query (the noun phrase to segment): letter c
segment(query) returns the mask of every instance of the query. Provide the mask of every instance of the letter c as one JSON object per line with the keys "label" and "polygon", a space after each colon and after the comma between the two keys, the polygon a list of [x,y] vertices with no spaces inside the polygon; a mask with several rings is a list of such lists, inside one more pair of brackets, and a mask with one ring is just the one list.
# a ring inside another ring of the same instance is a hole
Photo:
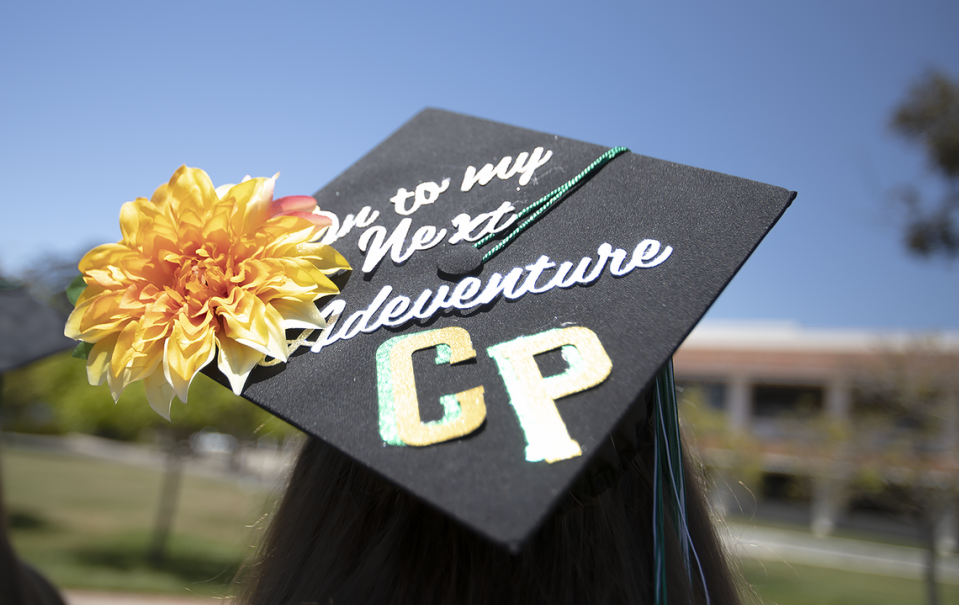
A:
{"label": "letter c", "polygon": [[467,331],[456,326],[434,330],[397,336],[381,344],[376,353],[380,435],[385,442],[392,445],[425,446],[450,440],[467,435],[481,426],[486,417],[483,385],[439,398],[444,408],[444,417],[437,421],[421,422],[413,368],[412,355],[415,351],[435,347],[437,351],[436,364],[454,364],[474,358],[476,354]]}

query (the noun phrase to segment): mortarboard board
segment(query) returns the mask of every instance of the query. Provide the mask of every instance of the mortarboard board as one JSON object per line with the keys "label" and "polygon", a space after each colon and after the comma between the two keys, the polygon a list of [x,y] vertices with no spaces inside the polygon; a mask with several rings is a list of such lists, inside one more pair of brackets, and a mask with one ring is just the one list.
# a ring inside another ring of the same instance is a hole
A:
{"label": "mortarboard board", "polygon": [[[450,248],[472,248],[470,241],[497,230],[505,237],[518,223],[509,217],[568,181],[608,150],[603,147],[442,111],[424,110],[316,195],[319,207],[339,217],[325,237],[354,267],[341,294],[324,306],[329,327],[308,339],[312,351],[291,357],[285,367],[254,372],[243,396],[330,444],[409,491],[494,540],[505,543],[521,542],[559,501],[592,456],[688,334],[794,197],[783,189],[629,153],[610,161],[482,266],[481,271],[458,275],[444,271],[458,257]],[[402,446],[391,407],[400,396],[399,389],[414,389],[403,396],[418,404],[421,423],[433,423],[420,439],[448,439],[427,446]],[[486,413],[443,434],[444,396],[476,390]],[[556,394],[554,410],[540,410],[532,387]]]}
{"label": "mortarboard board", "polygon": [[333,447],[497,543],[519,545],[561,501],[620,424],[647,417],[644,391],[796,195],[784,189],[639,155],[438,110],[424,110],[314,196],[331,223],[321,241],[334,247],[353,269],[330,277],[342,292],[316,301],[327,326],[321,330],[288,330],[287,337],[296,350],[284,364],[253,368],[241,392],[245,397]]}

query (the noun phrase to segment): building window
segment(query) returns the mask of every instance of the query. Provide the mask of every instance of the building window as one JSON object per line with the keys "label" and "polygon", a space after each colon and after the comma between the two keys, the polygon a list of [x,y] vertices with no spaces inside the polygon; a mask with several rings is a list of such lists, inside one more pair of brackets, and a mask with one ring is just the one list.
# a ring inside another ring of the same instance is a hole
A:
{"label": "building window", "polygon": [[770,472],[762,474],[761,485],[761,493],[763,501],[796,504],[808,504],[811,500],[811,489],[809,480],[804,477],[783,473]]}
{"label": "building window", "polygon": [[720,382],[689,380],[677,381],[677,387],[679,397],[681,401],[685,399],[693,403],[704,405],[710,409],[720,411],[725,408],[725,384]]}
{"label": "building window", "polygon": [[823,409],[823,391],[822,387],[801,386],[766,385],[755,385],[753,389],[753,416],[770,418],[783,417],[803,418],[819,414]]}

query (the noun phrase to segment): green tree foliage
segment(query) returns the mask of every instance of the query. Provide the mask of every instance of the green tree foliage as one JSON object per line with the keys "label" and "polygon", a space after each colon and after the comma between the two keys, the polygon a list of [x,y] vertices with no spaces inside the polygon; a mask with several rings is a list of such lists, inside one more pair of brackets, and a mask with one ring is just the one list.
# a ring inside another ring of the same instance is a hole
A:
{"label": "green tree foliage", "polygon": [[954,508],[959,492],[959,434],[959,400],[959,378],[954,371],[959,364],[959,356],[954,349],[933,339],[912,341],[879,357],[875,365],[859,375],[853,418],[855,428],[842,443],[845,464],[856,473],[859,487],[874,491],[877,500],[904,513],[915,521],[926,552],[925,579],[927,604],[936,605],[940,602],[936,575],[937,559],[936,528],[946,514]]}
{"label": "green tree foliage", "polygon": [[959,210],[959,83],[942,72],[932,71],[920,78],[894,112],[891,121],[891,127],[898,135],[922,148],[932,171],[943,180],[946,190],[936,202],[926,202],[914,186],[901,187],[895,195],[906,210],[905,243],[909,251],[923,257],[943,256],[950,259],[959,255],[959,228],[956,223],[956,215]]}
{"label": "green tree foliage", "polygon": [[106,386],[95,387],[88,385],[84,363],[65,352],[3,375],[2,405],[4,430],[57,434],[79,432],[123,440],[137,440],[152,432],[166,433],[180,439],[205,428],[212,428],[219,432],[231,434],[242,440],[251,439],[268,434],[280,439],[293,432],[293,428],[203,375],[198,375],[191,386],[188,405],[174,400],[170,422],[161,417],[148,405],[142,383],[135,383],[127,388],[116,405]]}

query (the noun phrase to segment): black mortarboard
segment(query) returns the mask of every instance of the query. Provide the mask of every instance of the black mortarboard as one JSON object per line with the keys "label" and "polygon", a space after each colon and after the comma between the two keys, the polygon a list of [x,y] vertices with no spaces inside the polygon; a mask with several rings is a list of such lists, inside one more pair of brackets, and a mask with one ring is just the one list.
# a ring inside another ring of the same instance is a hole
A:
{"label": "black mortarboard", "polygon": [[319,301],[329,324],[323,334],[313,333],[287,364],[253,370],[243,395],[493,540],[514,545],[522,542],[560,501],[624,416],[645,416],[641,394],[796,195],[784,189],[626,152],[595,168],[478,269],[472,241],[496,231],[484,253],[518,228],[512,216],[571,180],[608,151],[604,147],[438,110],[424,110],[317,194],[319,206],[337,217],[325,238],[351,263],[352,273],[340,279],[341,295]]}

